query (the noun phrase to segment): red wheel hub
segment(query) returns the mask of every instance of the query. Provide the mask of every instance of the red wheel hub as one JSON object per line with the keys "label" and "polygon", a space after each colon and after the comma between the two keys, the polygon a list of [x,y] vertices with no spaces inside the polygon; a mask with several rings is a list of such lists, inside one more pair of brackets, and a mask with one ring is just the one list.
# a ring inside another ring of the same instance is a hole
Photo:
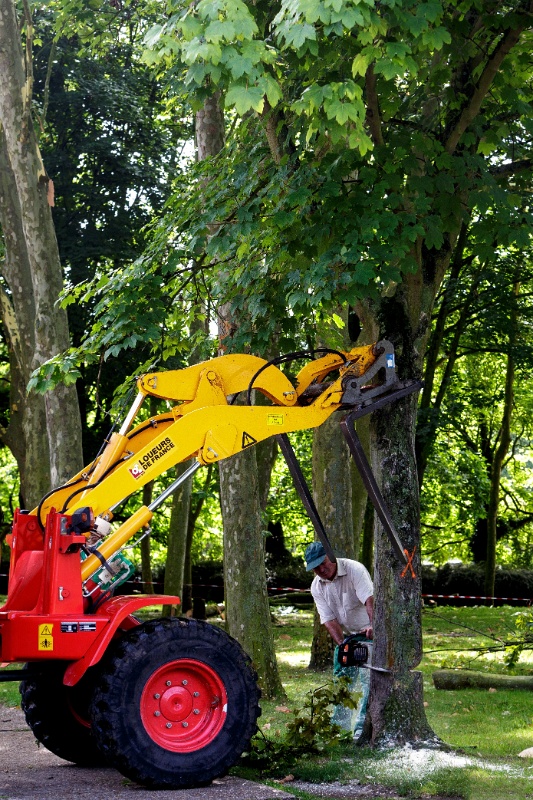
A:
{"label": "red wheel hub", "polygon": [[142,722],[149,736],[161,747],[174,752],[191,752],[203,748],[215,738],[225,722],[227,707],[227,696],[223,682],[217,673],[210,667],[202,662],[191,659],[178,659],[161,666],[150,676],[141,695],[140,708]]}

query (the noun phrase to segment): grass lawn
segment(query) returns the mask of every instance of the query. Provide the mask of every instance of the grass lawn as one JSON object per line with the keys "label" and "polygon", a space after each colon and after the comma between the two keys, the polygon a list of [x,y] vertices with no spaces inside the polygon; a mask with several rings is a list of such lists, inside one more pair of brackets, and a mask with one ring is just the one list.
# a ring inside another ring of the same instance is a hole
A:
{"label": "grass lawn", "polygon": [[[436,734],[452,748],[452,752],[396,750],[379,753],[345,744],[330,748],[317,756],[300,760],[289,769],[295,779],[314,782],[359,780],[363,784],[378,784],[390,787],[390,791],[407,797],[460,797],[476,800],[524,800],[533,798],[533,759],[518,758],[518,752],[533,745],[533,692],[518,690],[480,690],[436,691],[430,676],[437,667],[468,666],[479,671],[506,672],[501,653],[476,654],[472,648],[491,646],[495,641],[489,637],[508,638],[515,625],[517,608],[439,608],[423,610],[424,649],[425,655],[420,668],[423,673],[427,717]],[[282,738],[292,709],[300,709],[308,693],[329,681],[329,673],[310,672],[307,667],[312,630],[312,612],[274,608],[277,623],[274,629],[280,672],[287,697],[286,701],[263,701],[260,726],[266,736],[278,741]],[[13,683],[0,683],[0,704],[14,705],[19,703],[18,686]],[[525,651],[510,674],[533,674],[533,652]],[[255,771],[238,767],[238,773],[254,779],[275,780],[285,777],[286,770],[260,775]],[[304,799],[313,795],[298,790],[289,782],[278,786]]]}
{"label": "grass lawn", "polygon": [[[517,608],[460,608],[444,607],[423,610],[424,649],[425,655],[420,668],[423,674],[427,718],[436,734],[454,750],[450,753],[405,750],[376,754],[369,750],[345,745],[314,762],[303,762],[290,769],[297,779],[318,781],[355,778],[364,783],[376,782],[387,785],[399,794],[413,797],[456,796],[480,800],[525,800],[533,797],[533,759],[518,758],[518,753],[533,745],[533,692],[517,690],[477,690],[439,691],[434,688],[431,676],[436,668],[459,666],[486,672],[533,675],[533,651],[523,652],[517,665],[509,672],[503,664],[503,653],[488,653],[480,657],[472,648],[494,646],[494,637],[507,638],[515,626]],[[312,613],[301,612],[279,617],[275,630],[277,652],[283,683],[288,697],[287,708],[300,708],[305,693],[327,681],[327,674],[310,672],[307,667],[312,629]],[[264,702],[260,724],[267,735],[282,736],[288,714],[275,710],[280,704]]]}

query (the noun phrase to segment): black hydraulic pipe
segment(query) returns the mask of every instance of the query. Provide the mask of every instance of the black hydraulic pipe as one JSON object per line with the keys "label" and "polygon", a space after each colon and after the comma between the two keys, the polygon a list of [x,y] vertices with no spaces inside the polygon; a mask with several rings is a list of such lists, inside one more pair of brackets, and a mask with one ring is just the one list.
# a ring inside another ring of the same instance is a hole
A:
{"label": "black hydraulic pipe", "polygon": [[333,562],[337,560],[315,504],[308,486],[297,459],[287,434],[277,434],[276,438],[287,463],[290,472],[296,489],[312,523],[316,533],[324,548],[329,559]]}

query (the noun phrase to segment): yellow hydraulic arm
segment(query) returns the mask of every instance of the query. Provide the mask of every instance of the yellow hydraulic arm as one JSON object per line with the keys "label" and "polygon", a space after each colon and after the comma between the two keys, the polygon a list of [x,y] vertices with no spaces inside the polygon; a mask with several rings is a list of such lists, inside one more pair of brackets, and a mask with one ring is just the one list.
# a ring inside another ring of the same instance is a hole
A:
{"label": "yellow hydraulic arm", "polygon": [[[275,364],[250,355],[225,355],[185,369],[144,375],[137,382],[138,394],[119,431],[111,435],[100,456],[66,484],[50,493],[32,513],[43,526],[51,507],[66,514],[89,505],[95,516],[111,519],[112,509],[147,483],[178,463],[194,459],[189,475],[199,467],[227,458],[272,436],[319,426],[337,409],[361,407],[397,385],[394,364],[394,349],[388,341],[369,346],[345,351],[328,351],[322,356],[311,361],[298,372],[294,386]],[[118,550],[142,527],[147,525],[158,505],[177,487],[174,483],[151,507],[143,506],[98,546],[102,558],[107,559]],[[169,411],[134,426],[135,418],[146,396],[164,399],[172,404]],[[86,579],[102,565],[94,554],[82,562],[82,579]],[[258,390],[271,401],[271,405],[251,405],[251,390]],[[336,373],[328,384],[323,381],[332,373]],[[246,405],[234,401],[239,394]]]}

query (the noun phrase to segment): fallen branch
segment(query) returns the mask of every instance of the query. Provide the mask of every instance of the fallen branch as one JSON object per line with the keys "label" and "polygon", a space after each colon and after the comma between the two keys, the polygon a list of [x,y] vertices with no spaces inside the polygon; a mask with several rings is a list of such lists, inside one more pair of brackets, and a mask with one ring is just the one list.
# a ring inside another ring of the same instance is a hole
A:
{"label": "fallen branch", "polygon": [[434,672],[432,676],[435,688],[445,690],[453,690],[469,688],[518,689],[533,691],[533,676],[517,676],[498,674],[492,674],[467,670],[438,670]]}

